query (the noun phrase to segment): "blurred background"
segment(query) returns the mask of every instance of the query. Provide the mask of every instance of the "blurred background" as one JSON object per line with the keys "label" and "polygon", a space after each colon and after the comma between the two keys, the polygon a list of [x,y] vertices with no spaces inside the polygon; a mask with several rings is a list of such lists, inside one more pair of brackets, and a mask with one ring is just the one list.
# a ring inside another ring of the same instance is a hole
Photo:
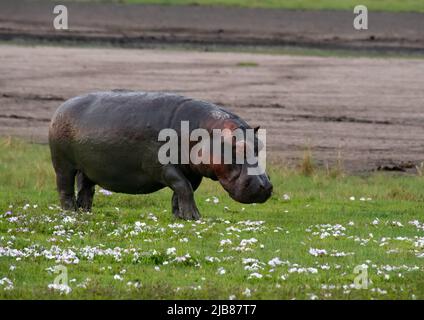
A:
{"label": "blurred background", "polygon": [[[59,1],[1,0],[0,5],[0,135],[21,137],[32,142],[46,143],[48,126],[52,114],[61,103],[70,97],[92,91],[119,89],[147,91],[169,91],[217,103],[238,114],[251,124],[267,129],[268,155],[272,161],[294,166],[307,156],[320,166],[327,167],[339,165],[349,172],[366,172],[376,170],[410,171],[424,159],[424,0],[287,0],[244,1],[238,0],[197,0]],[[356,30],[353,25],[355,6],[360,4],[368,7],[368,30]],[[68,30],[55,30],[53,8],[59,4],[67,6]]]}

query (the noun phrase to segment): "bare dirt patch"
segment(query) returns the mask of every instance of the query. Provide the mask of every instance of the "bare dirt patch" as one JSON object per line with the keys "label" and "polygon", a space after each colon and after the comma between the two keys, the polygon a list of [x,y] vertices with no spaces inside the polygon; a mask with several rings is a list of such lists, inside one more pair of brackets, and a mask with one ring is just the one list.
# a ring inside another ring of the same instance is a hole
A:
{"label": "bare dirt patch", "polygon": [[125,5],[113,3],[100,3],[66,2],[69,14],[69,30],[60,32],[53,28],[53,7],[57,4],[53,1],[27,0],[1,0],[0,5],[0,40],[14,40],[19,39],[28,40],[62,42],[66,41],[106,43],[123,46],[142,47],[151,44],[243,45],[262,46],[296,46],[314,48],[391,51],[400,52],[424,53],[424,13],[403,13],[369,12],[369,30],[358,31],[353,28],[353,12],[345,11],[311,11],[225,7],[190,6]]}
{"label": "bare dirt patch", "polygon": [[[424,160],[424,60],[400,59],[299,57],[257,54],[124,49],[28,47],[1,45],[0,53],[0,135],[20,136],[38,142],[46,142],[48,122],[55,109],[66,99],[86,92],[121,88],[148,91],[171,91],[221,104],[240,115],[253,125],[260,125],[268,130],[268,147],[272,157],[294,162],[301,158],[305,145],[309,144],[319,164],[333,163],[340,153],[348,170],[358,171],[395,166],[405,163],[417,163]],[[254,67],[240,66],[240,62],[254,62]]]}

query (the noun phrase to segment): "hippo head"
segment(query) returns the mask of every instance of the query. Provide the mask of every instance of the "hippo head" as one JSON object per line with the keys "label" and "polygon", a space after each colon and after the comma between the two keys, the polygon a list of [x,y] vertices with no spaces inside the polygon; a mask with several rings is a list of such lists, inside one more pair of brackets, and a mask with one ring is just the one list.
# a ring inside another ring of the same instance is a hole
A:
{"label": "hippo head", "polygon": [[[258,128],[255,128],[253,138],[249,139],[245,138],[241,139],[232,139],[222,143],[228,147],[229,143],[232,150],[232,159],[231,163],[220,162],[222,164],[214,164],[214,172],[220,183],[233,199],[242,203],[262,203],[269,199],[272,193],[273,187],[268,176],[264,171],[258,170],[258,161],[259,163],[258,153],[263,147],[262,141],[258,139],[257,132]],[[238,160],[237,162],[237,156],[239,156]]]}

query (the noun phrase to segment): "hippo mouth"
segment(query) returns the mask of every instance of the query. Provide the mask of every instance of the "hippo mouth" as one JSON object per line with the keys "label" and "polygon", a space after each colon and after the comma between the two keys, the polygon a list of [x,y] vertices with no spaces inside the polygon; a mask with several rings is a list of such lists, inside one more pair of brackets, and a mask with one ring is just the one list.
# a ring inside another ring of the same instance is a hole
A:
{"label": "hippo mouth", "polygon": [[241,195],[232,193],[229,193],[230,197],[236,201],[240,203],[248,204],[257,203],[263,203],[267,201],[271,196],[272,195],[272,191],[266,191],[262,192],[256,193],[249,195],[245,193],[241,192]]}
{"label": "hippo mouth", "polygon": [[273,188],[271,184],[267,186],[260,185],[256,187],[252,187],[252,181],[247,181],[246,185],[242,187],[238,187],[237,184],[230,190],[226,189],[232,199],[236,200],[238,202],[247,204],[256,203],[263,203],[267,201],[271,197]]}

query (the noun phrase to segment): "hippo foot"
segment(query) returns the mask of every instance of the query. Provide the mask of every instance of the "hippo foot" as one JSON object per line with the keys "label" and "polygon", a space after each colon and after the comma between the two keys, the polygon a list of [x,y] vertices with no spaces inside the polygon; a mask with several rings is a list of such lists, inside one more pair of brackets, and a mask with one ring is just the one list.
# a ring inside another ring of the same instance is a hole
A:
{"label": "hippo foot", "polygon": [[184,213],[179,212],[181,211],[175,212],[174,211],[174,216],[177,218],[187,220],[198,220],[200,219],[200,215],[198,211],[197,210],[195,211],[190,212],[188,211],[184,211]]}
{"label": "hippo foot", "polygon": [[176,193],[172,196],[172,214],[173,212],[175,218],[187,220],[198,220],[200,219],[200,215],[199,211],[194,203],[191,204],[189,203],[180,207],[180,202]]}
{"label": "hippo foot", "polygon": [[62,210],[67,211],[77,211],[77,208],[75,200],[62,200],[61,202],[61,206]]}
{"label": "hippo foot", "polygon": [[175,217],[175,218],[187,220],[199,220],[200,218],[200,214],[198,210],[195,205],[195,204],[183,206],[185,208],[180,208],[178,198],[176,194],[174,193],[172,200],[172,211]]}
{"label": "hippo foot", "polygon": [[92,198],[89,200],[78,198],[77,201],[77,208],[83,212],[89,212],[91,211],[92,203]]}
{"label": "hippo foot", "polygon": [[182,209],[176,208],[173,207],[173,213],[175,217],[176,218],[186,220],[199,220],[201,216],[197,208],[186,209]]}

